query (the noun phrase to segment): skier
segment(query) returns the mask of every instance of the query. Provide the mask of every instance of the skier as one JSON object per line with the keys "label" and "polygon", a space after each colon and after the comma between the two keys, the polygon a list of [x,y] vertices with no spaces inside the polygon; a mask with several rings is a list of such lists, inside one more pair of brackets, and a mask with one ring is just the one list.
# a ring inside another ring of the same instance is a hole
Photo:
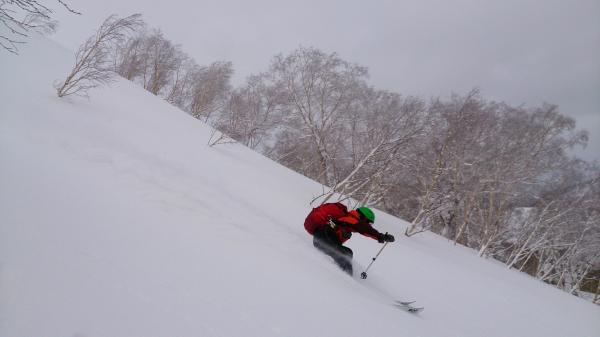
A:
{"label": "skier", "polygon": [[351,249],[342,244],[351,237],[353,231],[361,234],[374,239],[381,243],[388,242],[394,242],[394,237],[387,233],[383,234],[372,227],[375,217],[373,211],[367,207],[360,207],[355,210],[348,211],[345,205],[338,203],[326,203],[312,210],[305,220],[305,228],[313,237],[313,245],[322,252],[332,257],[342,270],[353,276],[352,260],[353,254]]}

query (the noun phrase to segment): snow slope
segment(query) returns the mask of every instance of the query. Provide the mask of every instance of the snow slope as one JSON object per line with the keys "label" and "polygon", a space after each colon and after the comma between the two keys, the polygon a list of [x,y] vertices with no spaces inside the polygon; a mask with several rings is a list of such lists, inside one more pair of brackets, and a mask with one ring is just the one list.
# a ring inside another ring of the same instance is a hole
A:
{"label": "snow slope", "polygon": [[[389,245],[371,269],[367,281],[345,276],[329,259],[316,251],[302,225],[309,208],[308,202],[321,191],[320,185],[239,145],[206,146],[211,129],[124,79],[91,93],[91,98],[57,99],[51,83],[67,74],[73,55],[45,38],[35,37],[17,57],[0,51],[0,337],[270,336],[507,336],[600,337],[600,308],[477,255],[428,232],[409,239],[401,235],[406,223],[377,211],[377,228],[395,234],[398,241]],[[349,241],[357,263],[366,265],[381,246],[376,242],[356,235]],[[417,316],[389,306],[392,298],[416,300],[427,309]]]}

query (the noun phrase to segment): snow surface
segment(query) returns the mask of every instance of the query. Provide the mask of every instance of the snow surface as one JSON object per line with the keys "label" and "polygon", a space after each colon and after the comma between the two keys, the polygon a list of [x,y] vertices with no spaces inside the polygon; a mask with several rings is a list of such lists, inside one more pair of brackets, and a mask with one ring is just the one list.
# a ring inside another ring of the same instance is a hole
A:
{"label": "snow surface", "polygon": [[[311,199],[322,191],[320,185],[240,145],[206,146],[211,131],[207,126],[124,79],[106,88],[94,90],[89,98],[58,99],[50,83],[65,76],[74,55],[46,38],[36,37],[23,47],[19,57],[0,51],[0,336],[9,337],[312,336],[461,336],[536,336],[585,337],[600,336],[600,308],[492,261],[479,258],[475,252],[430,233],[408,238],[402,235],[406,222],[376,211],[378,230],[392,232],[398,240],[386,248],[369,272],[368,280],[352,279],[340,271],[329,258],[316,251],[302,225]],[[358,264],[366,265],[381,246],[375,241],[355,235],[349,242]],[[427,308],[416,316],[390,306],[392,299],[413,299]]]}

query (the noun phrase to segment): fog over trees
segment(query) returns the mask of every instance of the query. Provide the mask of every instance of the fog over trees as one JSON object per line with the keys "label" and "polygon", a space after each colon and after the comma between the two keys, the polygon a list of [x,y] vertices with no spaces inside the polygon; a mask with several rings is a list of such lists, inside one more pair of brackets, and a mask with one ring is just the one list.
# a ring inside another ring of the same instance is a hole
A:
{"label": "fog over trees", "polygon": [[220,61],[201,66],[157,30],[142,29],[114,45],[112,64],[115,72],[214,127],[232,139],[253,149],[294,170],[323,184],[323,195],[315,197],[311,204],[339,200],[339,195],[350,197],[346,202],[376,207],[411,222],[405,234],[410,237],[424,231],[433,231],[454,242],[477,250],[482,257],[491,257],[574,294],[582,290],[597,292],[600,275],[600,171],[599,165],[573,157],[571,149],[586,145],[587,133],[576,128],[574,119],[562,115],[558,106],[550,104],[530,108],[486,100],[477,89],[445,99],[413,97],[378,89],[368,83],[368,68],[344,60],[341,56],[314,48],[301,47],[289,53],[274,56],[268,69],[248,77],[245,83],[234,89],[230,82],[234,67],[230,62]]}

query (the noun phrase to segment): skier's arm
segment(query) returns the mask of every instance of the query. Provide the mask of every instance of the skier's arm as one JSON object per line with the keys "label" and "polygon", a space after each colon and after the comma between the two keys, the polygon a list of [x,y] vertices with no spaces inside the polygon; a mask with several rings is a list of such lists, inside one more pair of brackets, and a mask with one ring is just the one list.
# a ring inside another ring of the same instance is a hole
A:
{"label": "skier's arm", "polygon": [[357,232],[363,235],[374,239],[380,242],[381,242],[384,235],[378,231],[369,224],[363,224],[359,223],[353,226],[357,230]]}
{"label": "skier's arm", "polygon": [[349,228],[352,232],[357,232],[363,235],[374,239],[381,242],[382,238],[384,234],[381,233],[374,228],[368,223],[360,223],[353,224],[349,223],[339,220],[334,220],[334,223],[337,225]]}
{"label": "skier's arm", "polygon": [[376,240],[380,243],[389,242],[394,242],[395,240],[394,236],[390,234],[386,233],[382,233],[373,228],[371,224],[367,223],[360,223],[361,222],[349,226],[357,232],[365,236],[372,238]]}

